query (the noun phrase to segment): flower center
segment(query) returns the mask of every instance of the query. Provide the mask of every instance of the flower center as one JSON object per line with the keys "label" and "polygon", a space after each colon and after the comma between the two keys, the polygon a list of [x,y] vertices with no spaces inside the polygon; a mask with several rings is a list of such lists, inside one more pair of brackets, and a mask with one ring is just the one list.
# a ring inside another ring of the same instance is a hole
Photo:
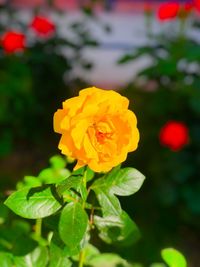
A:
{"label": "flower center", "polygon": [[112,135],[112,133],[104,132],[103,132],[96,130],[96,133],[95,133],[97,141],[101,144],[102,144],[107,140],[105,139],[110,139]]}
{"label": "flower center", "polygon": [[100,152],[101,151],[106,147],[104,147],[105,145],[107,146],[114,137],[114,129],[111,123],[111,122],[104,121],[100,121],[100,122],[95,123],[88,128],[87,132],[90,140],[92,144],[95,149],[96,150]]}

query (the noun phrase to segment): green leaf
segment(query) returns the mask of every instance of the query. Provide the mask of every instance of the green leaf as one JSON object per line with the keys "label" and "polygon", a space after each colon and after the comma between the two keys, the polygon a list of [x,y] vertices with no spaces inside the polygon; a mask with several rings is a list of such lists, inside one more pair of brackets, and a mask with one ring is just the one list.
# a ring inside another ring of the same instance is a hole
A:
{"label": "green leaf", "polygon": [[13,258],[12,254],[3,252],[0,252],[0,266],[3,267],[13,267]]}
{"label": "green leaf", "polygon": [[51,241],[50,248],[50,262],[49,267],[70,267],[72,264],[70,260],[69,259],[68,255],[66,255],[64,248],[64,243],[63,245],[61,241],[60,243],[60,240],[55,238],[55,235],[54,235]]}
{"label": "green leaf", "polygon": [[69,177],[63,181],[57,186],[56,190],[59,195],[61,195],[66,191],[72,188],[77,189],[77,188],[80,184],[82,180],[82,176],[71,176]]}
{"label": "green leaf", "polygon": [[110,172],[103,177],[95,181],[92,186],[92,189],[96,190],[96,188],[102,188],[103,192],[106,188],[107,191],[120,196],[127,196],[136,193],[141,187],[144,181],[145,177],[144,175],[137,170],[133,168],[128,168],[120,169],[120,166],[116,166],[118,167],[113,168]]}
{"label": "green leaf", "polygon": [[42,185],[42,184],[38,177],[30,176],[25,176],[24,179],[24,181],[21,181],[17,183],[17,189],[21,189],[25,187],[25,186],[30,188],[33,187],[38,187]]}
{"label": "green leaf", "polygon": [[87,166],[85,176],[86,174],[86,180],[89,181],[93,179],[95,175],[94,171],[92,170]]}
{"label": "green leaf", "polygon": [[47,169],[43,169],[39,174],[39,176],[38,176],[41,181],[46,184],[58,183],[70,176],[70,171],[67,169],[61,169],[45,168]]}
{"label": "green leaf", "polygon": [[38,247],[35,249],[30,253],[24,256],[20,257],[14,257],[15,266],[18,267],[46,267],[48,262],[48,252],[46,247]]}
{"label": "green leaf", "polygon": [[56,195],[54,187],[50,186],[42,186],[44,187],[31,188],[33,189],[25,188],[23,189],[15,192],[9,196],[5,203],[10,209],[18,215],[23,217],[26,218],[33,219],[46,217],[53,214],[58,211],[61,207],[60,200],[59,200],[57,195]]}
{"label": "green leaf", "polygon": [[120,64],[128,63],[128,62],[132,61],[138,57],[138,54],[133,53],[131,54],[127,54],[123,55],[120,59],[118,59],[117,63]]}
{"label": "green leaf", "polygon": [[154,263],[149,266],[151,267],[166,267],[166,265],[162,263]]}
{"label": "green leaf", "polygon": [[94,257],[89,261],[89,265],[95,267],[103,267],[101,266],[108,267],[118,267],[116,266],[125,267],[131,267],[131,266],[127,261],[123,259],[119,256],[117,254],[109,253],[103,253],[98,255],[97,255]]}
{"label": "green leaf", "polygon": [[120,196],[128,196],[133,194],[137,192],[141,187],[144,181],[145,177],[144,175],[137,170],[133,168],[126,168],[119,170],[117,174],[114,175],[110,175],[108,178],[108,183],[110,183],[111,191],[113,193]]}
{"label": "green leaf", "polygon": [[93,188],[97,197],[99,203],[101,207],[102,211],[104,217],[113,215],[115,216],[119,216],[121,213],[121,208],[120,203],[117,197],[113,195],[113,194],[106,190],[106,188],[96,187],[97,188]]}
{"label": "green leaf", "polygon": [[59,232],[60,236],[63,241],[70,249],[75,247],[79,245],[79,244],[83,238],[86,232],[88,223],[88,217],[85,211],[81,205],[77,202],[78,203],[73,203],[67,204],[64,208],[61,213],[59,224]]}
{"label": "green leaf", "polygon": [[101,239],[108,243],[117,243],[121,245],[129,245],[134,242],[138,241],[140,237],[140,233],[138,228],[136,224],[130,218],[126,212],[122,211],[120,217],[112,216],[102,218],[97,216],[94,216],[94,222],[100,232],[99,235]]}
{"label": "green leaf", "polygon": [[66,167],[67,163],[66,159],[65,161],[63,157],[59,155],[56,155],[50,158],[50,162],[53,168],[56,169],[64,169]]}
{"label": "green leaf", "polygon": [[84,261],[86,265],[89,265],[91,259],[100,254],[99,250],[94,246],[88,243],[84,248],[85,257],[85,261]]}
{"label": "green leaf", "polygon": [[161,251],[161,255],[164,261],[171,267],[187,267],[187,263],[185,257],[178,251],[172,248],[166,248]]}
{"label": "green leaf", "polygon": [[152,48],[147,46],[143,46],[145,47],[141,47],[131,53],[126,54],[122,56],[118,59],[117,63],[120,64],[129,63],[130,61],[134,61],[134,60],[139,58],[139,57],[144,55],[147,54],[151,54],[152,52]]}
{"label": "green leaf", "polygon": [[2,203],[0,203],[0,225],[4,223],[6,222],[4,221],[6,221],[8,217],[9,209]]}

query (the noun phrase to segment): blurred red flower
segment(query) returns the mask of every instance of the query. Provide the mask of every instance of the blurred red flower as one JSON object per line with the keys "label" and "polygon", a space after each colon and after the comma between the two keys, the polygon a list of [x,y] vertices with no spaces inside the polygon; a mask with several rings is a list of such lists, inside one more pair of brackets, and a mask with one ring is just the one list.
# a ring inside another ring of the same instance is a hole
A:
{"label": "blurred red flower", "polygon": [[11,31],[7,32],[6,32],[1,39],[1,43],[3,48],[5,52],[10,54],[21,51],[24,51],[25,47],[25,39],[26,39],[25,35],[19,32]]}
{"label": "blurred red flower", "polygon": [[36,16],[33,20],[30,26],[37,34],[43,37],[48,37],[52,35],[55,31],[55,25],[51,20],[41,16]]}
{"label": "blurred red flower", "polygon": [[189,135],[187,126],[184,123],[175,121],[169,121],[161,128],[159,136],[160,142],[163,146],[167,146],[168,147],[173,151],[177,151],[183,148],[189,141]]}
{"label": "blurred red flower", "polygon": [[175,2],[168,2],[170,3],[165,3],[161,4],[158,10],[158,17],[161,21],[165,20],[169,20],[174,18],[177,17],[180,7],[180,4]]}
{"label": "blurred red flower", "polygon": [[189,12],[193,10],[194,6],[195,6],[193,2],[188,2],[186,3],[185,3],[183,7],[186,12]]}
{"label": "blurred red flower", "polygon": [[194,5],[196,9],[196,10],[200,12],[200,0],[192,0],[194,1]]}

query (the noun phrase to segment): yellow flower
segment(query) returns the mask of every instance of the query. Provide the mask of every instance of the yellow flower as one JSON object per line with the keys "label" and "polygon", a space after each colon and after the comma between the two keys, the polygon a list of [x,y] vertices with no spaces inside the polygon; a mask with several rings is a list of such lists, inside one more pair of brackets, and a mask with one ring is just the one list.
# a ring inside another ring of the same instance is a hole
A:
{"label": "yellow flower", "polygon": [[93,171],[100,172],[106,172],[110,170],[115,166],[126,160],[127,153],[137,149],[139,138],[139,132],[137,128],[137,120],[135,115],[132,111],[128,110],[129,100],[113,90],[104,90],[93,87],[79,91],[79,96],[71,98],[63,102],[63,109],[58,109],[54,116],[54,128],[55,132],[62,134],[58,147],[64,155],[77,159],[77,164],[74,169],[77,169],[83,166],[88,165]]}

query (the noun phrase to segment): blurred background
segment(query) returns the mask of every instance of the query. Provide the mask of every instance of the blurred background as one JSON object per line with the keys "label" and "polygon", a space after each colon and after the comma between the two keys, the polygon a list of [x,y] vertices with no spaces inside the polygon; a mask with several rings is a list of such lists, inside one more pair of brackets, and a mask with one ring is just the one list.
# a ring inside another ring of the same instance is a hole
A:
{"label": "blurred background", "polygon": [[[135,167],[145,174],[147,178],[142,190],[132,197],[122,199],[123,207],[137,223],[141,231],[142,236],[140,240],[128,248],[113,247],[112,251],[117,252],[125,258],[133,262],[140,262],[145,266],[160,259],[160,250],[170,245],[181,250],[188,260],[190,267],[199,267],[200,235],[200,34],[200,1],[179,1],[93,0],[0,0],[0,194],[1,202],[25,175],[35,175],[48,165],[48,158],[59,153],[57,146],[59,137],[53,132],[52,119],[54,113],[65,99],[76,95],[80,89],[90,86],[116,90],[130,99],[130,107],[137,115],[141,138],[138,150],[130,155],[125,165]],[[7,212],[1,203],[0,210],[0,228],[3,223]],[[5,243],[0,231],[0,250],[5,250]],[[104,250],[111,249],[103,246]]]}

